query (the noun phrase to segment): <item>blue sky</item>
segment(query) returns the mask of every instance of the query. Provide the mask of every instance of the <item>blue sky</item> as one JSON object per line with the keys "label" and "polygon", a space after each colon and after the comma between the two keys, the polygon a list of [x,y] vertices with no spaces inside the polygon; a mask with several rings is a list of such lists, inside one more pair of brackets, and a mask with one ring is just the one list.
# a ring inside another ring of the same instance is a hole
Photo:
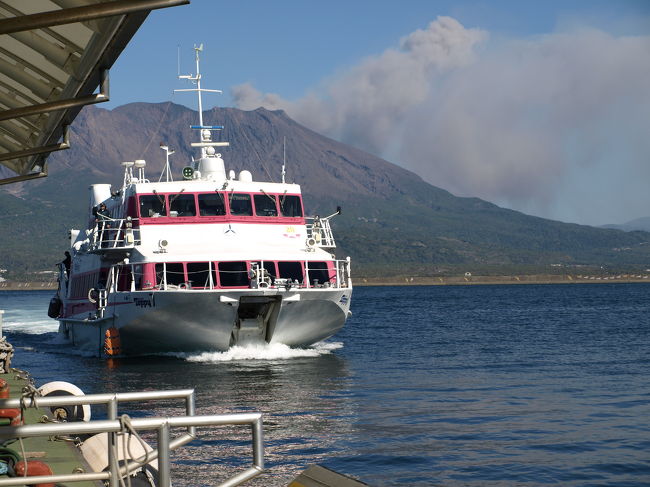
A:
{"label": "blue sky", "polygon": [[161,102],[169,100],[195,108],[195,98],[189,94],[172,94],[172,89],[187,87],[177,80],[177,51],[180,46],[182,75],[194,71],[192,45],[204,43],[202,69],[204,87],[224,90],[224,95],[207,95],[203,106],[237,106],[246,110],[261,105],[285,109],[293,118],[315,130],[374,153],[421,175],[428,182],[463,196],[477,196],[507,207],[549,218],[588,224],[622,222],[650,214],[650,191],[645,191],[650,174],[650,147],[647,135],[650,119],[650,51],[650,0],[611,1],[384,1],[254,1],[228,2],[193,0],[190,5],[153,11],[111,71],[111,101],[101,106],[109,108],[136,101]]}

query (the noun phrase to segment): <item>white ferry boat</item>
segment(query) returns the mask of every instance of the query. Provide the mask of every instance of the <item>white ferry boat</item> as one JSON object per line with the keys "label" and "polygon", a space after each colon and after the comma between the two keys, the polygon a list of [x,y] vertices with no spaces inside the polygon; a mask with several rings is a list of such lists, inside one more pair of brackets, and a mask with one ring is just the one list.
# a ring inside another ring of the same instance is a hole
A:
{"label": "white ferry boat", "polygon": [[[294,347],[308,346],[329,337],[341,329],[349,314],[352,287],[349,257],[339,261],[333,253],[336,246],[329,222],[340,210],[327,217],[305,217],[300,185],[285,182],[283,166],[281,182],[255,181],[250,171],[227,171],[219,148],[229,146],[228,142],[212,140],[222,127],[203,124],[201,97],[202,90],[199,63],[200,48],[196,48],[196,75],[180,76],[195,83],[196,87],[184,90],[198,93],[199,125],[191,126],[200,140],[190,145],[200,151],[200,157],[184,168],[181,179],[174,180],[168,159],[173,152],[166,146],[166,166],[157,183],[146,178],[144,160],[122,162],[124,177],[122,188],[115,190],[108,184],[91,185],[87,229],[71,231],[70,263],[60,265],[59,288],[47,314],[60,321],[59,332],[76,346],[99,355],[130,355],[167,352],[223,351],[235,345],[279,343]],[[98,211],[102,203],[107,209]]]}

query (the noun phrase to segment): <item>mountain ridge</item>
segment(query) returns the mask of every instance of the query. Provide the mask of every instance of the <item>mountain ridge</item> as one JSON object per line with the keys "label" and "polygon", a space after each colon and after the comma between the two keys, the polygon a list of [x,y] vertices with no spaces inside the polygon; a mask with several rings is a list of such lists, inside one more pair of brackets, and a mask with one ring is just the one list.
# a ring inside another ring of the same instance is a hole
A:
{"label": "mountain ridge", "polygon": [[650,217],[640,217],[622,224],[612,224],[602,225],[601,228],[614,229],[625,231],[643,231],[650,232]]}
{"label": "mountain ridge", "polygon": [[[553,264],[589,266],[643,267],[650,256],[650,234],[645,232],[624,232],[550,220],[503,208],[478,198],[457,197],[445,190],[429,184],[416,174],[361,150],[323,136],[295,122],[284,111],[270,111],[263,108],[247,111],[230,108],[214,108],[204,111],[204,120],[226,127],[216,135],[230,142],[230,147],[221,149],[228,169],[252,171],[254,180],[279,180],[283,158],[283,141],[286,137],[288,181],[301,184],[307,213],[331,214],[338,205],[343,206],[343,214],[332,221],[341,254],[350,254],[362,272],[394,273],[409,269],[429,273],[440,272],[457,267],[544,269]],[[93,106],[84,108],[71,128],[72,149],[54,154],[49,159],[50,177],[0,191],[0,206],[34,212],[27,222],[17,216],[0,219],[0,229],[8,242],[0,251],[0,268],[11,268],[11,257],[21,254],[15,267],[27,271],[57,260],[68,243],[53,230],[64,224],[69,228],[80,226],[87,213],[87,196],[69,190],[71,180],[77,188],[94,183],[107,182],[120,186],[122,181],[121,160],[146,159],[148,178],[154,181],[164,165],[164,153],[158,148],[161,141],[177,151],[171,161],[176,175],[191,160],[193,135],[189,128],[198,118],[197,111],[169,102],[151,104],[138,102],[108,110]],[[11,229],[36,228],[48,242],[54,242],[55,250],[13,237]],[[38,247],[39,258],[29,256]],[[57,219],[51,219],[52,211],[57,212]]]}

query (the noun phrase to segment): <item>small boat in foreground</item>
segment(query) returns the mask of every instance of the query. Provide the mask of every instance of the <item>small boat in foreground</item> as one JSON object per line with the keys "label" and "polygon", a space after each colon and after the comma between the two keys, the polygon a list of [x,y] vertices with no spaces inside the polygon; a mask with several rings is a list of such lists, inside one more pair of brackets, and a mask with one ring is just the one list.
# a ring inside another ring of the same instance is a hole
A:
{"label": "small boat in foreground", "polygon": [[59,333],[81,349],[102,355],[129,355],[168,352],[224,351],[235,345],[278,343],[303,348],[334,335],[348,318],[352,288],[349,258],[337,259],[333,253],[336,246],[329,222],[340,210],[327,217],[305,217],[300,185],[285,182],[283,166],[281,182],[256,181],[250,171],[226,171],[224,159],[217,149],[229,147],[229,142],[212,140],[223,127],[203,124],[201,97],[202,90],[199,66],[200,48],[196,48],[196,75],[180,76],[194,82],[198,87],[187,90],[199,93],[199,124],[191,127],[200,137],[191,146],[200,150],[200,157],[182,170],[182,179],[174,180],[168,159],[173,152],[165,145],[166,165],[158,183],[146,178],[144,160],[124,162],[123,186],[116,191],[108,184],[91,185],[87,229],[72,230],[69,262],[60,264],[59,287],[48,314],[60,322]]}

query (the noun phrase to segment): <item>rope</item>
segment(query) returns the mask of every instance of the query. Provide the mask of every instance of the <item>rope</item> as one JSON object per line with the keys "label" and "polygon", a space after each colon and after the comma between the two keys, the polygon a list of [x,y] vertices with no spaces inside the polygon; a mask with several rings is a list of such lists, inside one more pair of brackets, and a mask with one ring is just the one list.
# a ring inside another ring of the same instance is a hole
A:
{"label": "rope", "polygon": [[[33,383],[33,379],[25,372],[29,378],[28,384],[22,388],[20,400],[20,407],[21,421],[24,425],[24,411],[29,407],[38,408],[37,401],[37,397],[40,396],[40,393]],[[23,460],[25,462],[24,477],[27,477],[27,468],[25,448],[23,438],[19,436],[18,440],[19,442]],[[27,404],[27,399],[29,399],[29,404]]]}
{"label": "rope", "polygon": [[[20,400],[21,407],[21,411],[30,407],[33,408],[38,408],[37,399],[40,395],[40,393],[33,383],[29,383],[23,387]],[[29,406],[26,401],[29,398]]]}
{"label": "rope", "polygon": [[239,127],[240,125],[240,131],[244,136],[250,148],[252,148],[256,155],[262,167],[266,173],[270,181],[273,182],[274,180],[260,156],[257,150],[252,143],[249,138],[245,130],[242,129],[242,125],[240,122]]}
{"label": "rope", "polygon": [[[168,101],[168,102],[162,117],[161,117],[158,125],[155,130],[151,134],[149,141],[142,152],[140,156],[140,159],[142,159],[150,146],[152,142],[154,137],[158,132],[162,124],[166,118],[167,117],[167,113],[172,103],[171,99],[170,101]],[[173,96],[172,94],[172,100],[173,98],[174,94]]]}
{"label": "rope", "polygon": [[[147,445],[137,432],[131,422],[131,418],[125,414],[119,418],[120,424],[120,433],[122,437],[122,446],[124,465],[128,464],[127,459],[137,463],[142,467],[149,463],[150,459],[150,454],[147,448]],[[130,439],[133,435],[136,438],[145,452],[144,459],[140,461],[137,458],[131,450],[131,443]],[[131,476],[126,472],[126,483],[124,482],[124,478],[120,477],[119,482],[122,487],[131,487]],[[116,446],[113,446],[114,450],[114,458],[116,458],[119,465],[119,455]],[[128,435],[128,442],[127,439],[127,433]]]}
{"label": "rope", "polygon": [[22,459],[24,463],[24,472],[23,477],[27,477],[28,471],[26,457],[26,453],[24,445],[23,439],[24,438],[20,437],[18,438],[21,449],[22,457]]}
{"label": "rope", "polygon": [[13,368],[12,370],[16,373],[15,378],[27,381],[32,384],[33,384],[33,380],[30,375],[27,371],[21,369]]}
{"label": "rope", "polygon": [[9,373],[10,368],[12,359],[14,355],[14,348],[7,340],[3,335],[0,339],[0,373]]}

